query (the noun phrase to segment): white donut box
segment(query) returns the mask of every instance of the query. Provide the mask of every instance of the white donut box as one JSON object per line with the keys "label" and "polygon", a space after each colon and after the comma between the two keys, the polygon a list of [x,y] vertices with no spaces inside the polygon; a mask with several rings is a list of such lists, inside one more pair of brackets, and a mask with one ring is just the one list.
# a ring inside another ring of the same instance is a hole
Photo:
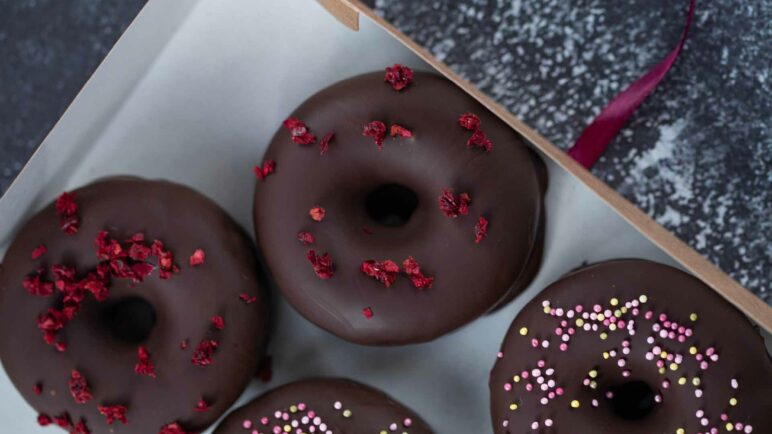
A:
{"label": "white donut box", "polygon": [[[28,217],[65,190],[74,189],[100,177],[117,174],[168,179],[194,187],[219,203],[251,233],[251,201],[255,180],[251,169],[260,162],[269,140],[287,114],[313,93],[343,78],[401,63],[423,70],[437,70],[492,110],[541,153],[549,168],[550,181],[546,201],[547,219],[545,253],[541,270],[527,291],[507,306],[431,343],[394,348],[371,348],[346,343],[309,323],[280,300],[277,329],[272,339],[274,378],[266,385],[254,379],[236,405],[284,382],[311,376],[344,376],[378,387],[420,413],[439,434],[487,433],[491,431],[487,378],[505,333],[518,311],[544,287],[581,263],[614,258],[644,258],[680,267],[699,277],[766,331],[772,330],[772,309],[567,156],[556,147],[372,12],[368,7],[355,0],[197,0],[150,0],[72,103],[0,202],[0,255],[4,253],[17,230]],[[36,412],[26,404],[3,372],[0,376],[0,432],[29,434],[56,432],[56,428],[40,428],[36,422]]]}

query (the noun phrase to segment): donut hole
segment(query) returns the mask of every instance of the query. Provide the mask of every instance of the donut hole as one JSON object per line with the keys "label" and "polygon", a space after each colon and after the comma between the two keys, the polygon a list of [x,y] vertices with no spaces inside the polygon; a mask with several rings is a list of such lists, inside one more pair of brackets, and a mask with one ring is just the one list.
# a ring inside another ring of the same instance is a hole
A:
{"label": "donut hole", "polygon": [[613,395],[611,399],[611,407],[614,413],[620,417],[627,420],[639,420],[645,418],[654,409],[655,403],[655,391],[645,382],[636,380],[624,383],[612,389]]}
{"label": "donut hole", "polygon": [[103,313],[102,320],[110,334],[116,339],[122,341],[133,344],[137,344],[143,342],[148,338],[156,323],[156,311],[150,303],[141,297],[131,297],[117,301],[106,307]]}
{"label": "donut hole", "polygon": [[379,224],[388,227],[398,227],[407,224],[418,205],[418,196],[414,191],[401,185],[392,183],[380,185],[367,195],[365,202],[365,209],[369,217]]}

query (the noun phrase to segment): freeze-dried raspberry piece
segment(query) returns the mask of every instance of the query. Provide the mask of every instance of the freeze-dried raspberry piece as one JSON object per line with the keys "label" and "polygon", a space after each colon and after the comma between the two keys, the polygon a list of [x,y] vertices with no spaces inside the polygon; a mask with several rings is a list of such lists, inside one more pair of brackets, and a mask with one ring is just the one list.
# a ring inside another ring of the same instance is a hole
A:
{"label": "freeze-dried raspberry piece", "polygon": [[307,258],[312,265],[314,271],[319,278],[324,279],[330,279],[334,274],[334,265],[329,253],[325,253],[321,256],[316,254],[315,250],[312,249],[307,252]]}
{"label": "freeze-dried raspberry piece", "polygon": [[411,256],[403,261],[403,267],[404,271],[410,278],[414,286],[418,289],[426,289],[431,288],[435,277],[426,276],[421,272],[421,268],[417,261]]}
{"label": "freeze-dried raspberry piece", "polygon": [[403,90],[412,83],[414,77],[414,73],[409,67],[399,64],[395,64],[391,67],[387,67],[384,79],[384,81],[390,84],[394,90],[399,91]]}
{"label": "freeze-dried raspberry piece", "polygon": [[170,423],[162,427],[161,428],[158,434],[193,434],[187,432],[183,429],[179,423],[175,422],[174,423]]}
{"label": "freeze-dried raspberry piece", "polygon": [[383,149],[383,143],[386,136],[386,125],[382,122],[377,120],[368,123],[364,126],[362,135],[373,138],[378,149],[381,150]]}
{"label": "freeze-dried raspberry piece", "polygon": [[478,244],[484,239],[487,234],[488,228],[489,223],[486,217],[480,216],[474,230],[475,234],[475,243]]}
{"label": "freeze-dried raspberry piece", "polygon": [[213,362],[212,358],[218,347],[218,342],[211,340],[204,340],[199,343],[194,352],[191,360],[193,364],[197,366],[204,367],[209,365]]}
{"label": "freeze-dried raspberry piece", "polygon": [[273,160],[266,160],[263,164],[263,166],[255,166],[254,171],[257,178],[262,181],[268,176],[275,172],[276,166],[276,162]]}
{"label": "freeze-dried raspberry piece", "polygon": [[321,140],[319,145],[320,149],[320,155],[324,155],[328,152],[330,143],[334,139],[335,135],[334,133],[330,132],[326,134],[325,134]]}
{"label": "freeze-dried raspberry piece", "polygon": [[77,213],[78,209],[74,194],[63,192],[57,199],[55,203],[55,209],[59,219],[60,228],[67,234],[71,235],[78,232],[80,221],[79,217]]}
{"label": "freeze-dried raspberry piece", "polygon": [[305,245],[309,245],[314,243],[315,239],[313,235],[309,232],[302,231],[298,233],[297,239],[302,243]]}
{"label": "freeze-dried raspberry piece", "polygon": [[317,222],[320,222],[325,218],[326,214],[326,209],[320,206],[314,206],[316,207],[312,207],[309,211],[309,215],[312,219],[313,220]]}
{"label": "freeze-dried raspberry piece", "polygon": [[393,124],[390,128],[390,137],[397,137],[408,138],[412,137],[413,133],[408,129],[404,127],[397,124]]}
{"label": "freeze-dried raspberry piece", "polygon": [[193,254],[190,256],[189,261],[190,266],[195,267],[204,264],[205,260],[205,254],[204,250],[199,248],[195,250]]}
{"label": "freeze-dried raspberry piece", "polygon": [[396,274],[400,271],[398,265],[389,259],[383,261],[367,260],[363,261],[360,266],[360,271],[369,276],[374,278],[385,285],[388,288],[393,284],[396,278]]}
{"label": "freeze-dried raspberry piece", "polygon": [[98,408],[99,412],[106,417],[106,420],[109,425],[112,425],[115,421],[119,421],[124,424],[128,423],[126,416],[127,406],[120,405],[100,406]]}
{"label": "freeze-dried raspberry piece", "polygon": [[301,145],[307,145],[312,144],[316,141],[316,137],[312,134],[306,124],[299,119],[290,117],[283,122],[284,127],[290,131],[292,141]]}
{"label": "freeze-dried raspberry piece", "polygon": [[471,199],[467,193],[462,193],[455,196],[452,189],[445,189],[439,199],[439,206],[441,211],[448,217],[454,218],[459,216],[468,214],[468,210]]}
{"label": "freeze-dried raspberry piece", "polygon": [[48,249],[45,245],[41,244],[34,249],[33,250],[31,254],[31,258],[32,260],[36,260],[43,256],[43,255],[47,253]]}
{"label": "freeze-dried raspberry piece", "polygon": [[483,149],[487,152],[491,152],[493,147],[492,140],[488,139],[484,132],[480,130],[476,130],[468,140],[467,143],[467,148],[479,148]]}
{"label": "freeze-dried raspberry piece", "polygon": [[76,403],[83,404],[92,399],[92,394],[85,378],[78,370],[72,370],[71,377],[68,382],[68,387],[71,394]]}
{"label": "freeze-dried raspberry piece", "polygon": [[138,346],[138,360],[136,364],[134,369],[136,374],[144,375],[148,376],[152,378],[156,378],[156,374],[154,368],[154,366],[150,359],[149,351],[143,346]]}
{"label": "freeze-dried raspberry piece", "polygon": [[21,285],[26,289],[28,293],[35,296],[47,297],[54,293],[54,283],[43,280],[43,275],[45,270],[41,268],[35,274],[26,276]]}

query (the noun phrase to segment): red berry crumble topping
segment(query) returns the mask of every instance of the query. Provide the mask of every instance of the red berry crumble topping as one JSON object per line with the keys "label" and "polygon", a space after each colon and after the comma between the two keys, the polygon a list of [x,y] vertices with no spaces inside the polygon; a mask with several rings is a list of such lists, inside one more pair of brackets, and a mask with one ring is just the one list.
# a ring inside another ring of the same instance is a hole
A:
{"label": "red berry crumble topping", "polygon": [[408,67],[400,64],[396,64],[391,67],[387,67],[384,79],[384,81],[390,84],[394,90],[399,91],[404,89],[413,82],[414,72]]}

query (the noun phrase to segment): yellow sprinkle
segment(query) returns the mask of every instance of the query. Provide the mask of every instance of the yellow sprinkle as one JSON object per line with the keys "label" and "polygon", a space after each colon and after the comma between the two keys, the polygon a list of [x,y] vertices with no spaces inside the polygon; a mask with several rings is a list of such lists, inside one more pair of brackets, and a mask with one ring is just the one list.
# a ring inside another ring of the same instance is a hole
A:
{"label": "yellow sprinkle", "polygon": [[727,431],[733,431],[733,427],[732,423],[727,423],[726,426],[725,425]]}
{"label": "yellow sprinkle", "polygon": [[622,313],[626,313],[628,312],[628,308],[623,306],[620,310],[621,310]]}
{"label": "yellow sprinkle", "polygon": [[382,430],[378,433],[381,434],[388,434],[386,430]]}
{"label": "yellow sprinkle", "polygon": [[645,303],[649,300],[648,299],[646,295],[643,295],[639,296],[639,300],[641,303]]}
{"label": "yellow sprinkle", "polygon": [[617,306],[619,302],[617,298],[613,298],[610,300],[610,304],[613,306]]}
{"label": "yellow sprinkle", "polygon": [[694,377],[692,381],[692,384],[695,386],[699,386],[701,383],[701,381],[699,377]]}
{"label": "yellow sprinkle", "polygon": [[691,313],[690,316],[690,320],[693,322],[697,321],[698,317],[696,313]]}
{"label": "yellow sprinkle", "polygon": [[352,413],[351,410],[347,409],[345,409],[342,414],[345,417],[343,418],[347,418],[351,417]]}
{"label": "yellow sprinkle", "polygon": [[686,431],[682,428],[678,428],[676,431],[676,434],[684,434],[685,432]]}
{"label": "yellow sprinkle", "polygon": [[597,370],[592,370],[587,374],[592,378],[596,378],[598,374]]}
{"label": "yellow sprinkle", "polygon": [[606,332],[602,332],[600,335],[600,339],[602,340],[606,340],[608,336]]}
{"label": "yellow sprinkle", "polygon": [[603,358],[606,359],[608,359],[610,356],[608,352],[604,352],[603,354]]}
{"label": "yellow sprinkle", "polygon": [[545,314],[549,314],[551,310],[551,308],[549,307],[545,307],[544,306],[543,311]]}
{"label": "yellow sprinkle", "polygon": [[659,367],[658,372],[663,375],[666,373],[666,369],[664,368],[660,368]]}
{"label": "yellow sprinkle", "polygon": [[517,383],[521,382],[520,381],[520,377],[519,375],[515,375],[513,378],[513,381]]}
{"label": "yellow sprinkle", "polygon": [[667,357],[667,353],[666,351],[662,351],[660,354],[660,358],[662,359],[666,359]]}
{"label": "yellow sprinkle", "polygon": [[606,318],[604,314],[602,313],[598,313],[597,318],[598,321],[602,321]]}
{"label": "yellow sprinkle", "polygon": [[597,382],[595,381],[591,381],[590,384],[590,388],[592,389],[596,389],[597,387]]}
{"label": "yellow sprinkle", "polygon": [[570,404],[571,407],[575,409],[580,407],[580,402],[577,400],[572,400]]}
{"label": "yellow sprinkle", "polygon": [[283,428],[284,432],[288,432],[287,433],[291,432],[291,428],[292,429],[290,425],[284,425]]}
{"label": "yellow sprinkle", "polygon": [[698,351],[696,347],[693,346],[689,348],[689,352],[691,355],[695,355],[697,352]]}
{"label": "yellow sprinkle", "polygon": [[582,327],[584,324],[584,320],[582,318],[578,318],[575,322],[578,327]]}
{"label": "yellow sprinkle", "polygon": [[293,405],[291,407],[290,405],[290,409],[289,407],[291,413],[296,413],[298,409],[297,406]]}
{"label": "yellow sprinkle", "polygon": [[618,309],[614,311],[614,316],[618,318],[622,315],[622,310]]}
{"label": "yellow sprinkle", "polygon": [[513,411],[514,411],[518,409],[518,405],[516,403],[512,403],[511,405],[510,403],[509,409]]}
{"label": "yellow sprinkle", "polygon": [[729,400],[729,404],[732,406],[736,406],[738,402],[738,400],[734,397]]}
{"label": "yellow sprinkle", "polygon": [[678,379],[678,384],[681,385],[685,385],[687,383],[687,379],[684,377],[682,377]]}
{"label": "yellow sprinkle", "polygon": [[528,331],[528,328],[526,327],[521,327],[519,331],[520,335],[524,336],[527,335]]}
{"label": "yellow sprinkle", "polygon": [[671,363],[669,366],[670,370],[674,371],[678,369],[678,364],[674,363]]}
{"label": "yellow sprinkle", "polygon": [[617,328],[616,324],[613,323],[609,325],[609,329],[612,331],[615,331]]}

